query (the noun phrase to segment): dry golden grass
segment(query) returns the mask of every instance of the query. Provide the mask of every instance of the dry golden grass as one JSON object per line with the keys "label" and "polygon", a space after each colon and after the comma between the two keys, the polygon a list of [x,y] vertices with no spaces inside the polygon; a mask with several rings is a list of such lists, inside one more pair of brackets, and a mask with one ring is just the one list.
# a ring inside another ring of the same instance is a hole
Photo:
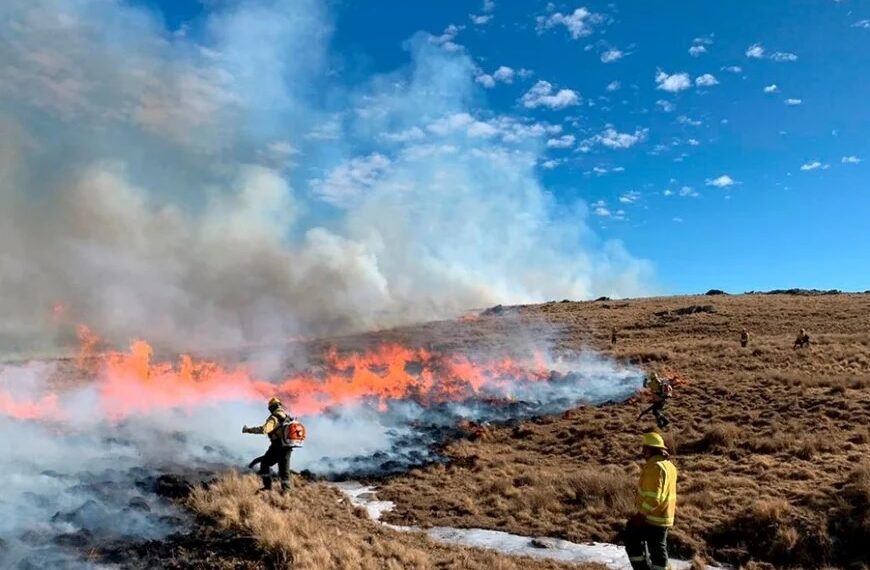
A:
{"label": "dry golden grass", "polygon": [[[230,473],[207,487],[196,488],[187,500],[193,511],[227,529],[251,535],[265,552],[270,567],[306,570],[339,569],[355,570],[456,569],[479,570],[554,570],[579,567],[528,558],[511,558],[476,549],[439,545],[422,533],[393,531],[369,520],[364,510],[355,508],[336,490],[320,483],[310,483],[297,478],[293,493],[283,496],[273,493],[263,495],[256,492],[260,484],[258,478]],[[587,565],[580,568],[597,569],[604,568],[596,565]]]}
{"label": "dry golden grass", "polygon": [[[548,303],[476,320],[443,322],[344,339],[350,348],[386,339],[419,344],[446,350],[494,350],[513,345],[516,330],[545,331],[560,350],[593,346],[621,360],[635,362],[649,370],[667,367],[678,371],[690,381],[679,388],[668,412],[673,422],[666,436],[678,448],[675,460],[681,472],[677,524],[671,536],[674,553],[685,558],[705,556],[748,567],[870,567],[870,468],[866,463],[870,449],[870,294],[819,296],[762,295],[681,297],[582,303]],[[452,462],[415,470],[386,482],[381,495],[398,503],[391,521],[415,524],[494,528],[527,535],[547,534],[575,541],[592,540],[615,541],[631,503],[631,486],[639,470],[638,435],[653,427],[652,418],[635,421],[644,400],[634,399],[622,404],[579,408],[557,417],[548,417],[491,430],[484,439],[452,442],[444,451]],[[806,327],[814,342],[809,349],[793,351],[792,343],[799,328]],[[677,316],[669,311],[692,305],[713,305],[713,311]],[[737,342],[742,326],[751,331],[750,345],[744,349]],[[619,330],[618,344],[610,346],[610,327]]]}

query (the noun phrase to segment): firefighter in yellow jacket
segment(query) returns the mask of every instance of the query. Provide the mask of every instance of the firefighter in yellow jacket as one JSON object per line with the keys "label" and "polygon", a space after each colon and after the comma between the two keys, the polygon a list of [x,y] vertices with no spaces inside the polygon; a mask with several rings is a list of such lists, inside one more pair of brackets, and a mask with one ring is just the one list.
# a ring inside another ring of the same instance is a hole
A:
{"label": "firefighter in yellow jacket", "polygon": [[242,433],[257,434],[264,434],[268,436],[270,441],[270,446],[263,456],[254,461],[251,465],[260,464],[259,472],[263,482],[263,490],[269,491],[272,487],[272,476],[271,467],[277,463],[282,492],[288,491],[291,487],[289,472],[289,467],[292,449],[283,444],[279,428],[289,418],[279,398],[272,397],[268,403],[268,409],[270,414],[262,426],[250,427],[246,425],[242,427]]}
{"label": "firefighter in yellow jacket", "polygon": [[677,495],[676,490],[677,470],[668,458],[669,454],[661,435],[657,433],[648,433],[643,436],[643,454],[646,461],[642,468],[637,491],[637,512],[627,523],[624,535],[625,547],[633,570],[664,570],[669,568],[667,546],[667,536],[669,528],[673,527]]}

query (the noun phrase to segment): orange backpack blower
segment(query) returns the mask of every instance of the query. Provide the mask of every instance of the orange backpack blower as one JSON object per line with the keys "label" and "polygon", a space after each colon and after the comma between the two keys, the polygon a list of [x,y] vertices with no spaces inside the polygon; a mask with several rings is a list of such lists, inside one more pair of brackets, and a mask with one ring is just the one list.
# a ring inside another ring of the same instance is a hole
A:
{"label": "orange backpack blower", "polygon": [[284,447],[295,448],[303,447],[306,436],[306,430],[303,424],[297,420],[288,416],[280,427],[281,442]]}

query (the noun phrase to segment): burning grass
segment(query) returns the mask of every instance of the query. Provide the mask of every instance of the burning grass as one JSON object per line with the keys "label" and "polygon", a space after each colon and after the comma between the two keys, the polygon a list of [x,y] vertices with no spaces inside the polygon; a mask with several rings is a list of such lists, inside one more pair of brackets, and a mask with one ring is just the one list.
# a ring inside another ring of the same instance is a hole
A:
{"label": "burning grass", "polygon": [[[747,567],[862,568],[870,567],[870,469],[865,462],[870,453],[870,295],[787,296],[749,295],[708,298],[659,298],[619,303],[554,303],[519,308],[513,312],[533,326],[558,326],[565,332],[558,346],[571,350],[590,343],[617,358],[641,364],[649,370],[675,369],[688,378],[667,410],[673,422],[666,437],[678,448],[675,460],[681,472],[677,524],[671,536],[674,554],[687,559],[700,556]],[[397,502],[394,522],[492,528],[525,535],[546,534],[573,540],[615,541],[630,506],[631,485],[639,469],[638,435],[653,427],[652,419],[635,421],[645,401],[635,398],[623,404],[578,408],[568,413],[490,430],[486,438],[455,442],[444,450],[453,462],[419,469],[387,481],[380,495]],[[493,345],[501,333],[498,315],[461,325],[447,342],[452,346],[485,333]],[[793,350],[793,336],[804,326],[813,338],[811,348]],[[694,304],[712,304],[716,310],[681,314],[670,312]],[[739,347],[739,332],[745,325],[752,335],[748,348]],[[616,346],[610,346],[611,326],[619,330]],[[656,313],[675,316],[664,323]]]}
{"label": "burning grass", "polygon": [[439,545],[423,534],[391,530],[369,520],[363,509],[353,507],[338,491],[323,484],[296,479],[293,493],[283,496],[277,494],[257,495],[258,478],[232,473],[206,487],[195,488],[186,502],[194,512],[213,521],[222,528],[252,536],[266,553],[272,566],[297,570],[344,569],[378,569],[401,570],[407,569],[532,570],[555,570],[563,568],[602,569],[597,565],[571,566],[528,558],[511,558],[476,549]]}

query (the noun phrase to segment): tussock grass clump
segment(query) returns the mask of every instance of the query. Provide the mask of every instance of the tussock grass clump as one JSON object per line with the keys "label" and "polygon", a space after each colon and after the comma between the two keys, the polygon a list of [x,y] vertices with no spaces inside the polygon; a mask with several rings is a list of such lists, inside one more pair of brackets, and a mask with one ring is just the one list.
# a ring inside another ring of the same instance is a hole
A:
{"label": "tussock grass clump", "polygon": [[[276,493],[258,494],[259,481],[255,476],[231,473],[206,487],[195,488],[187,499],[188,506],[199,515],[215,521],[219,526],[252,536],[266,553],[271,567],[305,570],[337,569],[358,570],[380,569],[389,570],[423,569],[514,570],[564,570],[570,566],[548,561],[521,557],[513,558],[477,549],[439,545],[421,533],[393,531],[369,520],[363,509],[355,508],[338,491],[323,484],[296,480],[293,492],[285,496]],[[587,565],[579,567],[587,570],[602,570],[604,566]]]}
{"label": "tussock grass clump", "polygon": [[807,517],[800,513],[788,502],[782,499],[762,499],[754,502],[749,507],[717,530],[710,539],[721,546],[727,561],[737,564],[744,564],[754,558],[770,562],[775,565],[789,567],[819,567],[831,559],[832,543],[825,527],[825,521],[820,517]]}

